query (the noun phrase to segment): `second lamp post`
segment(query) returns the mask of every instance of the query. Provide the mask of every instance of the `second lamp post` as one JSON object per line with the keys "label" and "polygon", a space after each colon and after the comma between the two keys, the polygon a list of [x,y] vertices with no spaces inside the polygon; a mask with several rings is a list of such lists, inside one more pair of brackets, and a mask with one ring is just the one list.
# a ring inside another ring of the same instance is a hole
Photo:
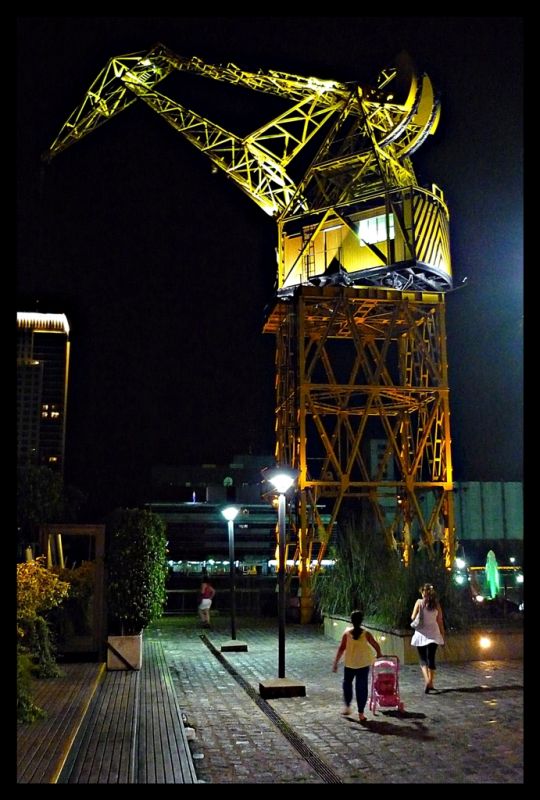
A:
{"label": "second lamp post", "polygon": [[235,563],[234,540],[234,522],[239,512],[239,508],[231,505],[224,508],[221,512],[223,516],[227,521],[228,525],[229,558],[230,572],[230,606],[231,612],[230,616],[231,632],[231,642],[221,646],[221,651],[247,651],[247,645],[243,642],[238,642],[236,635],[236,602],[235,579]]}
{"label": "second lamp post", "polygon": [[279,556],[278,573],[278,678],[285,678],[285,621],[286,613],[285,596],[286,542],[286,493],[294,484],[298,475],[297,470],[277,468],[268,472],[266,478],[273,486],[278,494],[278,552]]}
{"label": "second lamp post", "polygon": [[230,569],[230,600],[231,614],[230,618],[231,626],[231,639],[236,641],[236,613],[235,590],[235,572],[234,535],[234,522],[240,510],[234,506],[228,506],[221,511],[223,517],[227,520],[228,526],[229,559]]}

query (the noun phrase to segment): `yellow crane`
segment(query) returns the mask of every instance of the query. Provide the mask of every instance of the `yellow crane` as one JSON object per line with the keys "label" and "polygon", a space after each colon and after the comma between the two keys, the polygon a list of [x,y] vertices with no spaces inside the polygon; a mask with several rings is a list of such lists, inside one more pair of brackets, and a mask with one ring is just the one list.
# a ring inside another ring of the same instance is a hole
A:
{"label": "yellow crane", "polygon": [[[438,125],[439,107],[429,76],[417,73],[409,57],[402,53],[369,86],[273,71],[247,71],[233,64],[215,65],[196,57],[183,58],[159,43],[149,50],[112,58],[88,90],[82,103],[71,115],[45,155],[47,161],[140,99],[206,156],[267,213],[276,219],[278,230],[277,294],[263,331],[276,335],[276,462],[300,470],[290,543],[302,582],[302,621],[311,617],[310,574],[320,565],[340,509],[348,499],[366,498],[389,546],[400,551],[405,564],[410,560],[415,540],[433,554],[435,541],[442,541],[447,566],[451,566],[455,550],[444,292],[452,288],[448,210],[440,188],[419,186],[410,157]],[[155,89],[174,70],[283,98],[284,111],[246,136],[238,136]],[[328,514],[319,513],[323,502]]]}

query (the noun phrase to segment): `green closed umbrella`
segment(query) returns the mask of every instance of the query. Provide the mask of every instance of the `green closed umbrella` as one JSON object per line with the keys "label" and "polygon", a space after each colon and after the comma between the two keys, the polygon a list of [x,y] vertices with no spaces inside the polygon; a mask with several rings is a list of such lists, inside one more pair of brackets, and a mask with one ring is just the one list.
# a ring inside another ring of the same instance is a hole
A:
{"label": "green closed umbrella", "polygon": [[487,554],[487,557],[485,569],[485,575],[491,598],[495,598],[499,591],[500,586],[498,565],[494,551],[490,550]]}

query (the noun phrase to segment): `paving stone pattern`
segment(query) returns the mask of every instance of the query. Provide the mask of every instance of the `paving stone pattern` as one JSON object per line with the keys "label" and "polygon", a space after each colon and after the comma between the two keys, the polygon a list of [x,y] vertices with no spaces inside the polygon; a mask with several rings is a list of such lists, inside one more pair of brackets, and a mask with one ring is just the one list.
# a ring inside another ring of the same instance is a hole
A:
{"label": "paving stone pattern", "polygon": [[[330,671],[337,644],[324,637],[320,626],[287,625],[286,643],[286,676],[306,683],[307,697],[268,700],[273,709],[345,783],[523,783],[523,665],[521,661],[484,661],[442,664],[436,675],[437,694],[425,695],[420,670],[415,664],[400,667],[400,694],[406,710],[379,710],[375,716],[366,708],[367,722],[361,724],[353,717],[342,718],[341,683],[342,665],[337,674]],[[228,618],[215,616],[210,630],[201,630],[195,617],[166,617],[149,634],[161,639],[186,724],[196,729],[196,740],[190,743],[199,782],[215,783],[324,783],[324,779],[313,769],[206,646],[200,636],[205,634],[217,649],[230,638]],[[248,653],[223,653],[227,661],[256,691],[260,680],[277,677],[277,623],[272,620],[238,619],[237,637],[248,643]]]}

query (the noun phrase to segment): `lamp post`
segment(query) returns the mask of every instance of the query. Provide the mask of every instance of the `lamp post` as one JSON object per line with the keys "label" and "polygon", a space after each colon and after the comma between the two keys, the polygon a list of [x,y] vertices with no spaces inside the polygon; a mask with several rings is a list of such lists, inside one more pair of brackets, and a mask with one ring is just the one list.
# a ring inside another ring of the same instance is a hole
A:
{"label": "lamp post", "polygon": [[285,678],[285,617],[286,613],[285,602],[285,566],[286,550],[285,546],[286,524],[286,498],[285,493],[292,487],[296,476],[281,470],[268,478],[278,493],[278,551],[279,555],[278,578],[278,678]]}
{"label": "lamp post", "polygon": [[230,594],[231,616],[231,639],[236,641],[236,613],[235,592],[234,537],[234,522],[240,510],[234,506],[228,506],[221,511],[223,517],[227,520],[228,528],[229,555],[230,573]]}
{"label": "lamp post", "polygon": [[259,683],[259,689],[261,696],[268,698],[288,696],[305,696],[305,685],[285,679],[285,559],[286,549],[285,545],[286,531],[286,492],[293,486],[298,476],[298,471],[284,467],[280,467],[263,472],[265,479],[270,482],[278,494],[278,554],[279,558],[278,575],[278,681],[268,681]]}
{"label": "lamp post", "polygon": [[235,582],[235,564],[234,541],[234,522],[239,512],[239,508],[231,505],[224,508],[221,512],[222,516],[227,520],[228,528],[229,555],[230,575],[230,599],[231,615],[230,619],[231,629],[231,642],[221,646],[221,651],[247,651],[247,644],[238,641],[236,637],[236,605]]}

